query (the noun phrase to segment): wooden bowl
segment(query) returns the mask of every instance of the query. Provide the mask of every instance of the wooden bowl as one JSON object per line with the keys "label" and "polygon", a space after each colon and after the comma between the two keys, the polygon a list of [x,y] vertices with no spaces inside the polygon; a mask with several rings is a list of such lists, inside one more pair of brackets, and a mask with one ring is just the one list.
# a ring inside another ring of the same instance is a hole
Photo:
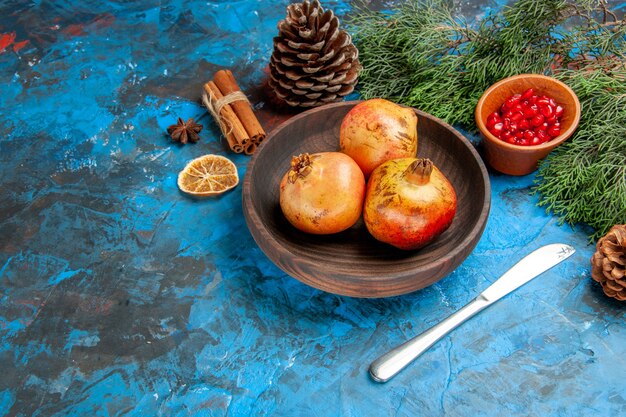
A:
{"label": "wooden bowl", "polygon": [[[551,77],[537,74],[523,74],[503,79],[486,90],[478,102],[475,111],[475,119],[482,136],[485,153],[485,158],[489,165],[498,171],[506,174],[519,176],[529,174],[536,170],[539,160],[543,159],[554,149],[570,137],[574,132],[579,124],[581,112],[581,105],[576,95],[571,88],[562,82]],[[555,99],[565,110],[561,120],[561,134],[549,141],[538,145],[530,146],[525,146],[510,144],[498,138],[488,131],[486,124],[488,115],[498,110],[505,100],[516,93],[522,93],[531,87],[539,94],[544,94]]]}
{"label": "wooden bowl", "polygon": [[418,156],[430,158],[442,171],[454,186],[458,200],[457,213],[450,228],[424,248],[414,251],[403,251],[375,240],[368,232],[361,220],[351,228],[338,234],[322,236],[307,234],[296,229],[284,218],[279,203],[279,182],[289,168],[291,157],[306,152],[336,151],[339,147],[339,129],[344,116],[358,101],[332,104],[304,112],[292,118],[274,130],[255,152],[249,163],[243,184],[243,210],[248,227],[257,244],[272,261],[286,273],[308,285],[332,293],[356,297],[385,297],[408,293],[430,285],[449,274],[470,254],[483,232],[490,208],[490,185],[486,168],[471,143],[453,128],[432,116],[417,110],[418,120]]}

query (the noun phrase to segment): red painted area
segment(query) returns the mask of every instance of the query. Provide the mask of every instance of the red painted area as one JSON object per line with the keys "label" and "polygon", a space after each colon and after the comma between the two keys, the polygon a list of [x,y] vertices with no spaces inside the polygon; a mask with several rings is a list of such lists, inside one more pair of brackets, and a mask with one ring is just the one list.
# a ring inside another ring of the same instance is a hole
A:
{"label": "red painted area", "polygon": [[86,34],[87,33],[83,30],[85,25],[81,24],[70,24],[61,31],[61,32],[70,36],[82,36]]}
{"label": "red painted area", "polygon": [[0,53],[5,52],[9,46],[13,45],[13,51],[16,53],[23,48],[29,43],[29,40],[23,40],[15,43],[16,35],[15,31],[10,33],[5,33],[0,35]]}
{"label": "red painted area", "polygon": [[70,24],[60,31],[63,33],[70,36],[83,36],[87,34],[89,28],[102,29],[111,26],[115,20],[115,16],[110,13],[102,13],[95,16],[94,18],[87,22],[83,23]]}
{"label": "red painted area", "polygon": [[10,32],[12,33],[7,33],[0,35],[0,53],[4,52],[8,46],[9,46],[14,42],[16,37],[16,33],[14,32]]}
{"label": "red painted area", "polygon": [[22,40],[24,41],[17,42],[13,44],[13,51],[17,53],[20,50],[26,46],[29,42],[29,40]]}
{"label": "red painted area", "polygon": [[93,23],[96,28],[100,29],[105,28],[110,26],[114,23],[115,19],[115,16],[110,13],[106,12],[98,15],[93,19]]}

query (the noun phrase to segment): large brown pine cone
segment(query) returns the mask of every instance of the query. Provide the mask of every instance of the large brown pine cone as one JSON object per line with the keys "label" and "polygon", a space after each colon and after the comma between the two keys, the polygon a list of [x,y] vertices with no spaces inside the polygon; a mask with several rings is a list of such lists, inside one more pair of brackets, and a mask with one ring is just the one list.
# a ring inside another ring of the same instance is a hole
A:
{"label": "large brown pine cone", "polygon": [[339,28],[339,20],[330,9],[325,11],[317,0],[310,2],[306,0],[302,3],[290,4],[287,8],[286,18],[278,23],[279,34],[274,39],[274,50],[270,60],[270,74],[269,85],[279,99],[294,107],[313,107],[341,100],[346,95],[352,92],[356,83],[361,66],[358,59],[358,52],[347,32]]}
{"label": "large brown pine cone", "polygon": [[622,301],[626,301],[626,225],[616,225],[611,228],[609,232],[597,242],[596,251],[591,259],[592,267],[592,278],[601,284],[606,295]]}

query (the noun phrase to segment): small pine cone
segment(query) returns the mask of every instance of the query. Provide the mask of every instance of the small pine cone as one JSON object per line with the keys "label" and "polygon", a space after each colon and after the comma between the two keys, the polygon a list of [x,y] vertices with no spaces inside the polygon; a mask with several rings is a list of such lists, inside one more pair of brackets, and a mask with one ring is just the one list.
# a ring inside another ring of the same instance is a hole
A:
{"label": "small pine cone", "polygon": [[606,295],[621,301],[626,301],[626,225],[616,225],[611,228],[609,232],[597,242],[596,251],[591,259],[592,267],[592,278],[601,284]]}
{"label": "small pine cone", "polygon": [[318,0],[310,1],[306,0],[302,3],[289,4],[286,17],[278,23],[279,34],[274,39],[274,50],[270,60],[270,75],[269,84],[278,99],[293,107],[313,107],[338,101],[354,90],[361,67],[358,58],[358,52],[347,32],[339,28],[339,20],[331,10],[324,11]]}

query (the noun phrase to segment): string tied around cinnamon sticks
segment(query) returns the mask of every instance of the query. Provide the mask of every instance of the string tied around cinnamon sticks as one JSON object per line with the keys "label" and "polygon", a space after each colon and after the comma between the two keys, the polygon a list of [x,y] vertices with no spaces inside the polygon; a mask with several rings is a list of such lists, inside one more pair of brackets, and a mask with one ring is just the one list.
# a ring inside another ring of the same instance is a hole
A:
{"label": "string tied around cinnamon sticks", "polygon": [[265,139],[266,135],[251,107],[249,100],[240,89],[231,71],[227,70],[220,70],[215,74],[213,79],[205,84],[202,99],[203,103],[209,112],[214,118],[226,140],[230,149],[234,152],[250,155],[255,151],[257,146]]}
{"label": "string tied around cinnamon sticks", "polygon": [[[210,100],[205,90],[203,94],[202,99],[203,103],[218,124],[222,133],[226,136],[232,134],[234,129],[233,123],[228,118],[219,116],[221,113],[225,106],[237,101],[248,101],[247,97],[241,92],[234,92],[215,100]],[[243,144],[245,145],[249,141],[249,137],[243,137]]]}

